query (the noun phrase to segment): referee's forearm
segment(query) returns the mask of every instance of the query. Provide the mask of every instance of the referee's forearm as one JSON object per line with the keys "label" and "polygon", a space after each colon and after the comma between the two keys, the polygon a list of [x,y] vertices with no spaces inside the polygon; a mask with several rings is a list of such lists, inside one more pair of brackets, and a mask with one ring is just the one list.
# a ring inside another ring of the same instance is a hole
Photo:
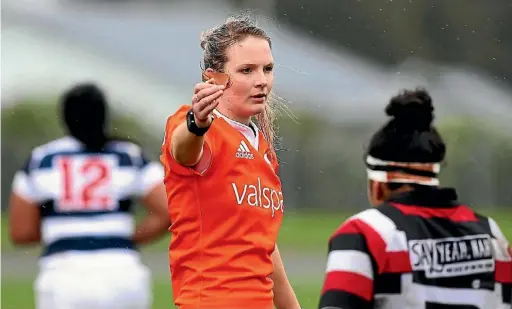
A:
{"label": "referee's forearm", "polygon": [[277,309],[299,309],[301,308],[294,291],[288,280],[279,250],[276,244],[275,250],[272,255],[272,259],[274,266],[274,271],[271,277],[274,282],[274,286],[273,290],[274,294],[274,304]]}
{"label": "referee's forearm", "polygon": [[277,309],[301,309],[300,305],[297,300],[296,295],[293,290],[290,284],[288,282],[276,285],[275,285],[273,290],[274,294],[274,304]]}
{"label": "referee's forearm", "polygon": [[198,163],[201,157],[203,149],[204,141],[204,136],[198,136],[188,131],[186,122],[184,122],[175,129],[172,136],[170,150],[175,160],[179,163],[185,166],[192,166]]}

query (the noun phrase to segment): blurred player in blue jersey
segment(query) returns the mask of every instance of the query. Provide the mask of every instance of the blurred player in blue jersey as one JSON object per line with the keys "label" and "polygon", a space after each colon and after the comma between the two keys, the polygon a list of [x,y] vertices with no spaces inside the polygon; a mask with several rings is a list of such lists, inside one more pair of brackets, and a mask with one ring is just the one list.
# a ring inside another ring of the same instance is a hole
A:
{"label": "blurred player in blue jersey", "polygon": [[[106,132],[107,114],[107,102],[102,91],[94,84],[80,84],[71,88],[62,96],[62,116],[69,135],[37,147],[32,151],[26,165],[15,174],[9,205],[9,233],[12,241],[19,245],[41,244],[44,249],[39,261],[40,272],[35,283],[36,309],[150,309],[152,301],[150,272],[141,262],[136,246],[157,239],[165,233],[170,225],[163,182],[163,169],[159,163],[148,161],[140,147],[132,142],[109,137]],[[136,227],[131,205],[136,199],[140,200],[147,210],[147,215]]]}

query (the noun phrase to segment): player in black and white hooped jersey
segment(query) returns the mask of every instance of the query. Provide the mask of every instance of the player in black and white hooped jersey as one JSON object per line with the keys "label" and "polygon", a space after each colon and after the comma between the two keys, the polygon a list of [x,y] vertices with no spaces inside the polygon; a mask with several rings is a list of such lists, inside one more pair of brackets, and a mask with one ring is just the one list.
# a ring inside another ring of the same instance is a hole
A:
{"label": "player in black and white hooped jersey", "polygon": [[[151,280],[149,270],[141,263],[136,246],[156,239],[165,234],[170,224],[167,212],[166,194],[163,184],[163,168],[159,163],[148,161],[139,146],[131,142],[108,137],[106,133],[107,103],[103,92],[94,84],[79,84],[68,90],[62,97],[62,117],[69,135],[35,148],[24,168],[18,171],[14,178],[9,206],[9,232],[12,242],[19,245],[42,244],[43,252],[39,262],[40,271],[35,283],[36,309],[149,309],[152,303]],[[137,227],[131,209],[132,202],[138,198],[149,212]]]}
{"label": "player in black and white hooped jersey", "polygon": [[456,190],[449,188],[440,188],[437,176],[445,154],[445,145],[441,137],[431,123],[434,118],[432,100],[426,91],[420,89],[413,91],[405,91],[392,99],[385,111],[392,118],[372,137],[366,157],[366,163],[369,182],[369,199],[375,208],[363,211],[346,220],[335,232],[329,240],[329,253],[325,278],[319,308],[324,309],[366,309],[370,308],[395,309],[510,309],[512,293],[512,254],[509,244],[494,220],[483,216],[457,201]]}

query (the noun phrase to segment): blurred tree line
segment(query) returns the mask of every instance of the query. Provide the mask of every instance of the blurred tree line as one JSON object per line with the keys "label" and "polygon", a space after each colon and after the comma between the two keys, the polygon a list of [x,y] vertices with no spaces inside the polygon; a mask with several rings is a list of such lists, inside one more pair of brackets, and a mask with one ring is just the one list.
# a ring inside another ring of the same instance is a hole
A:
{"label": "blurred tree line", "polygon": [[485,70],[500,80],[511,83],[512,70],[509,55],[512,50],[512,9],[512,1],[506,0],[483,1],[479,0],[358,0],[264,0],[255,1],[243,0],[232,0],[240,6],[249,5],[258,7],[266,12],[272,7],[277,20],[291,24],[297,29],[322,40],[390,65],[395,65],[412,56],[436,62],[452,64],[466,64]]}
{"label": "blurred tree line", "polygon": [[[298,122],[286,117],[281,118],[279,134],[283,137],[278,152],[281,163],[280,171],[288,208],[336,210],[345,209],[354,210],[367,207],[366,192],[366,175],[363,159],[365,147],[371,135],[381,124],[351,125],[326,123],[307,114],[297,114]],[[505,207],[512,206],[512,192],[509,187],[512,180],[512,161],[509,156],[512,151],[512,137],[504,132],[496,130],[489,124],[473,119],[445,119],[438,126],[448,145],[448,153],[444,168],[441,173],[442,185],[457,187],[462,201],[481,207]],[[2,210],[6,206],[13,176],[16,170],[21,167],[27,158],[31,149],[63,134],[55,105],[27,102],[2,109]],[[134,140],[147,149],[150,157],[157,160],[161,150],[161,132],[147,132],[137,119],[114,111],[110,128],[113,135]]]}
{"label": "blurred tree line", "polygon": [[[278,153],[281,159],[281,173],[287,204],[299,207],[323,208],[333,210],[345,208],[358,209],[367,207],[367,182],[364,156],[367,144],[371,136],[383,123],[369,123],[365,125],[327,124],[323,121],[301,114],[299,118],[299,124],[283,119],[280,124],[280,133],[283,137],[282,150]],[[493,127],[492,123],[486,123],[478,119],[466,118],[451,118],[435,123],[447,145],[447,155],[440,174],[441,185],[457,188],[462,202],[481,207],[512,207],[512,192],[509,185],[512,180],[512,161],[509,156],[512,151],[512,135],[508,132],[504,132]]]}

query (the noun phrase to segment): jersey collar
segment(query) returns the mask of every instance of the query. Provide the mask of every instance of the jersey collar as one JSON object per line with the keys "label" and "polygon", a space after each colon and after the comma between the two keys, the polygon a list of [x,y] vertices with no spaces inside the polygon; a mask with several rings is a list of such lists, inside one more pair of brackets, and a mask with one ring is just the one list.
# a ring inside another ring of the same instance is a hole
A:
{"label": "jersey collar", "polygon": [[456,207],[461,204],[457,201],[458,196],[456,191],[452,188],[426,187],[424,188],[417,189],[396,195],[386,201],[392,203],[397,203],[405,205],[420,206],[424,207],[441,208],[445,208]]}
{"label": "jersey collar", "polygon": [[215,116],[224,119],[232,127],[241,133],[242,133],[255,149],[258,149],[259,143],[259,130],[255,123],[251,121],[249,126],[236,121],[229,118],[218,111],[219,110],[214,110],[213,112]]}

